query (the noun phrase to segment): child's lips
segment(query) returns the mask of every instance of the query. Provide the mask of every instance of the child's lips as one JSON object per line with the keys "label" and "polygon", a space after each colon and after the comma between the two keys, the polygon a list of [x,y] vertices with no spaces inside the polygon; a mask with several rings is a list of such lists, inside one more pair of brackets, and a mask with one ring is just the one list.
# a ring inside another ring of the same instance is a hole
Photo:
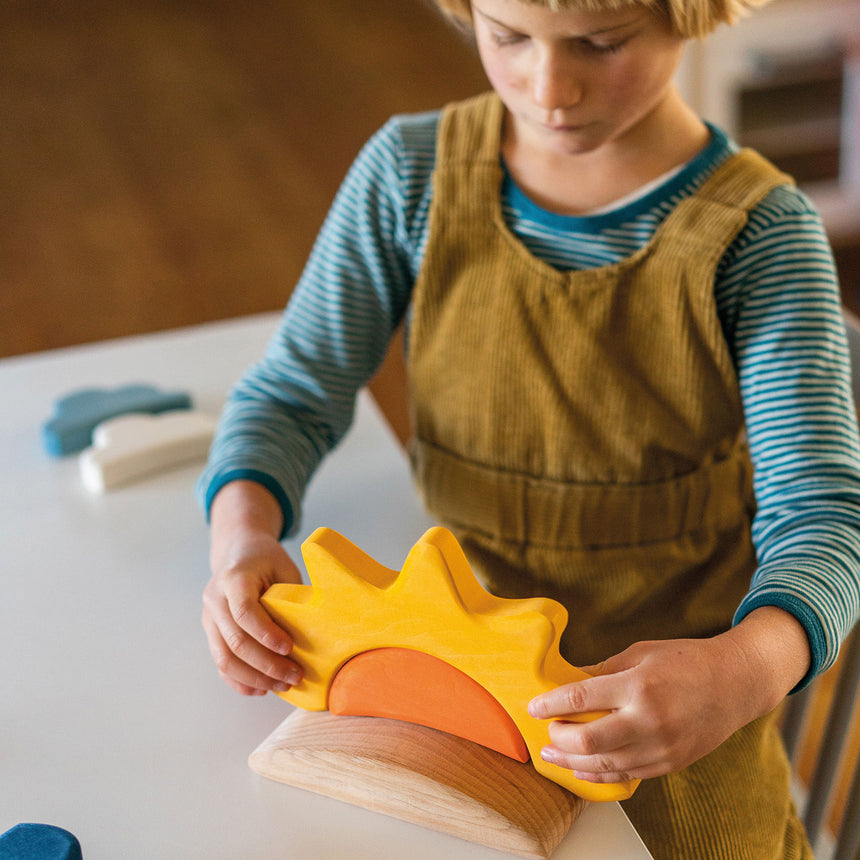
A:
{"label": "child's lips", "polygon": [[553,133],[571,133],[581,131],[585,126],[585,124],[561,123],[540,123],[547,130]]}

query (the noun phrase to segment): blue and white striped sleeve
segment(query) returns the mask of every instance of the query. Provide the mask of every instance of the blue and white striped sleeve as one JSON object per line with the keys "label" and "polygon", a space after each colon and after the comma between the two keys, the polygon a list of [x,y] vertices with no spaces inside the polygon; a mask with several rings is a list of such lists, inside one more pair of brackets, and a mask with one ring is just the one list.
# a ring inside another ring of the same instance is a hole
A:
{"label": "blue and white striped sleeve", "polygon": [[405,215],[400,166],[401,149],[397,123],[390,122],[364,146],[340,188],[299,281],[263,360],[249,369],[230,394],[214,438],[207,467],[197,482],[196,495],[207,515],[216,493],[233,479],[251,479],[266,486],[280,502],[284,517],[284,536],[297,528],[303,491],[322,458],[337,444],[351,424],[357,390],[369,380],[385,355],[391,336],[407,308],[412,285],[412,253]]}
{"label": "blue and white striped sleeve", "polygon": [[781,187],[770,194],[751,215],[747,228],[734,245],[721,292],[733,301],[732,337],[753,463],[757,511],[752,530],[759,563],[750,590],[736,613],[736,623],[757,607],[773,604],[790,612],[803,624],[811,645],[812,665],[804,683],[831,666],[860,609],[860,450],[839,290],[832,257],[819,217],[799,191]]}

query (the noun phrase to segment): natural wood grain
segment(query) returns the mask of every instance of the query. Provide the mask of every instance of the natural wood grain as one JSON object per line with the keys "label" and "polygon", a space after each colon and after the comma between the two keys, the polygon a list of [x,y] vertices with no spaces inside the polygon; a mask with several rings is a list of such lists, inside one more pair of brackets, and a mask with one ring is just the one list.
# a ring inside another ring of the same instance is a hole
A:
{"label": "natural wood grain", "polygon": [[[809,785],[821,750],[829,710],[833,701],[836,685],[843,663],[844,654],[834,667],[817,680],[801,739],[796,769],[804,784]],[[860,761],[860,699],[855,704],[851,726],[841,758],[827,821],[832,833],[838,833],[842,824],[850,786],[854,771]]]}
{"label": "natural wood grain", "polygon": [[458,737],[421,726],[382,718],[346,716],[296,710],[249,756],[250,767],[265,777],[525,857],[548,858],[584,808],[585,802],[537,774],[533,767]]}

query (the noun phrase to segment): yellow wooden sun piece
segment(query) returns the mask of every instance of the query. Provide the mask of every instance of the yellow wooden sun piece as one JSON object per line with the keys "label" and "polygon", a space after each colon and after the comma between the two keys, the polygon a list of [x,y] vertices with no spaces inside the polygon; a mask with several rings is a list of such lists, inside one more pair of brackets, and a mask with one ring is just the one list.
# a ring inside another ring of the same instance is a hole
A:
{"label": "yellow wooden sun piece", "polygon": [[[355,656],[381,648],[411,649],[439,659],[468,676],[486,690],[512,719],[521,734],[536,771],[587,800],[608,801],[629,798],[639,781],[599,784],[576,779],[571,771],[543,761],[539,751],[549,743],[549,721],[533,719],[526,710],[530,699],[555,687],[589,677],[561,657],[558,644],[567,621],[567,610],[549,598],[503,599],[488,593],[476,579],[459,544],[450,532],[440,527],[430,529],[412,548],[400,572],[385,568],[337,532],[326,528],[317,529],[301,546],[311,585],[276,584],[267,590],[261,601],[274,619],[294,636],[294,656],[304,669],[303,681],[280,696],[305,710],[327,710],[329,691],[337,673]],[[578,716],[582,721],[599,718],[601,713]]]}

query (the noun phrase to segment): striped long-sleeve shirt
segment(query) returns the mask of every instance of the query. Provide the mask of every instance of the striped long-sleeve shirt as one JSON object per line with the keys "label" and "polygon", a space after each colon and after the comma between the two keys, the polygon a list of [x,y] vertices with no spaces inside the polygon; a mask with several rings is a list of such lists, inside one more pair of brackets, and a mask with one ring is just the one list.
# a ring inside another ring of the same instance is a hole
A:
{"label": "striped long-sleeve shirt", "polygon": [[[831,252],[818,215],[803,194],[790,186],[773,190],[755,209],[719,265],[714,292],[717,309],[738,374],[753,464],[757,511],[752,530],[759,563],[751,587],[737,611],[736,622],[761,605],[781,606],[802,621],[814,656],[808,678],[832,665],[841,642],[860,612],[860,451],[839,293]],[[408,314],[411,292],[426,249],[438,113],[394,117],[364,147],[342,185],[265,358],[246,373],[229,397],[197,494],[206,511],[220,488],[233,479],[250,477],[269,488],[282,505],[286,533],[297,529],[303,492],[315,468],[351,425],[356,392],[369,380],[383,358],[393,332]],[[582,269],[615,263],[645,245],[678,201],[693,192],[736,147],[720,130],[712,127],[710,145],[680,170],[607,209],[583,217],[554,215],[532,203],[506,175],[501,191],[507,226],[533,254],[560,269]]]}

